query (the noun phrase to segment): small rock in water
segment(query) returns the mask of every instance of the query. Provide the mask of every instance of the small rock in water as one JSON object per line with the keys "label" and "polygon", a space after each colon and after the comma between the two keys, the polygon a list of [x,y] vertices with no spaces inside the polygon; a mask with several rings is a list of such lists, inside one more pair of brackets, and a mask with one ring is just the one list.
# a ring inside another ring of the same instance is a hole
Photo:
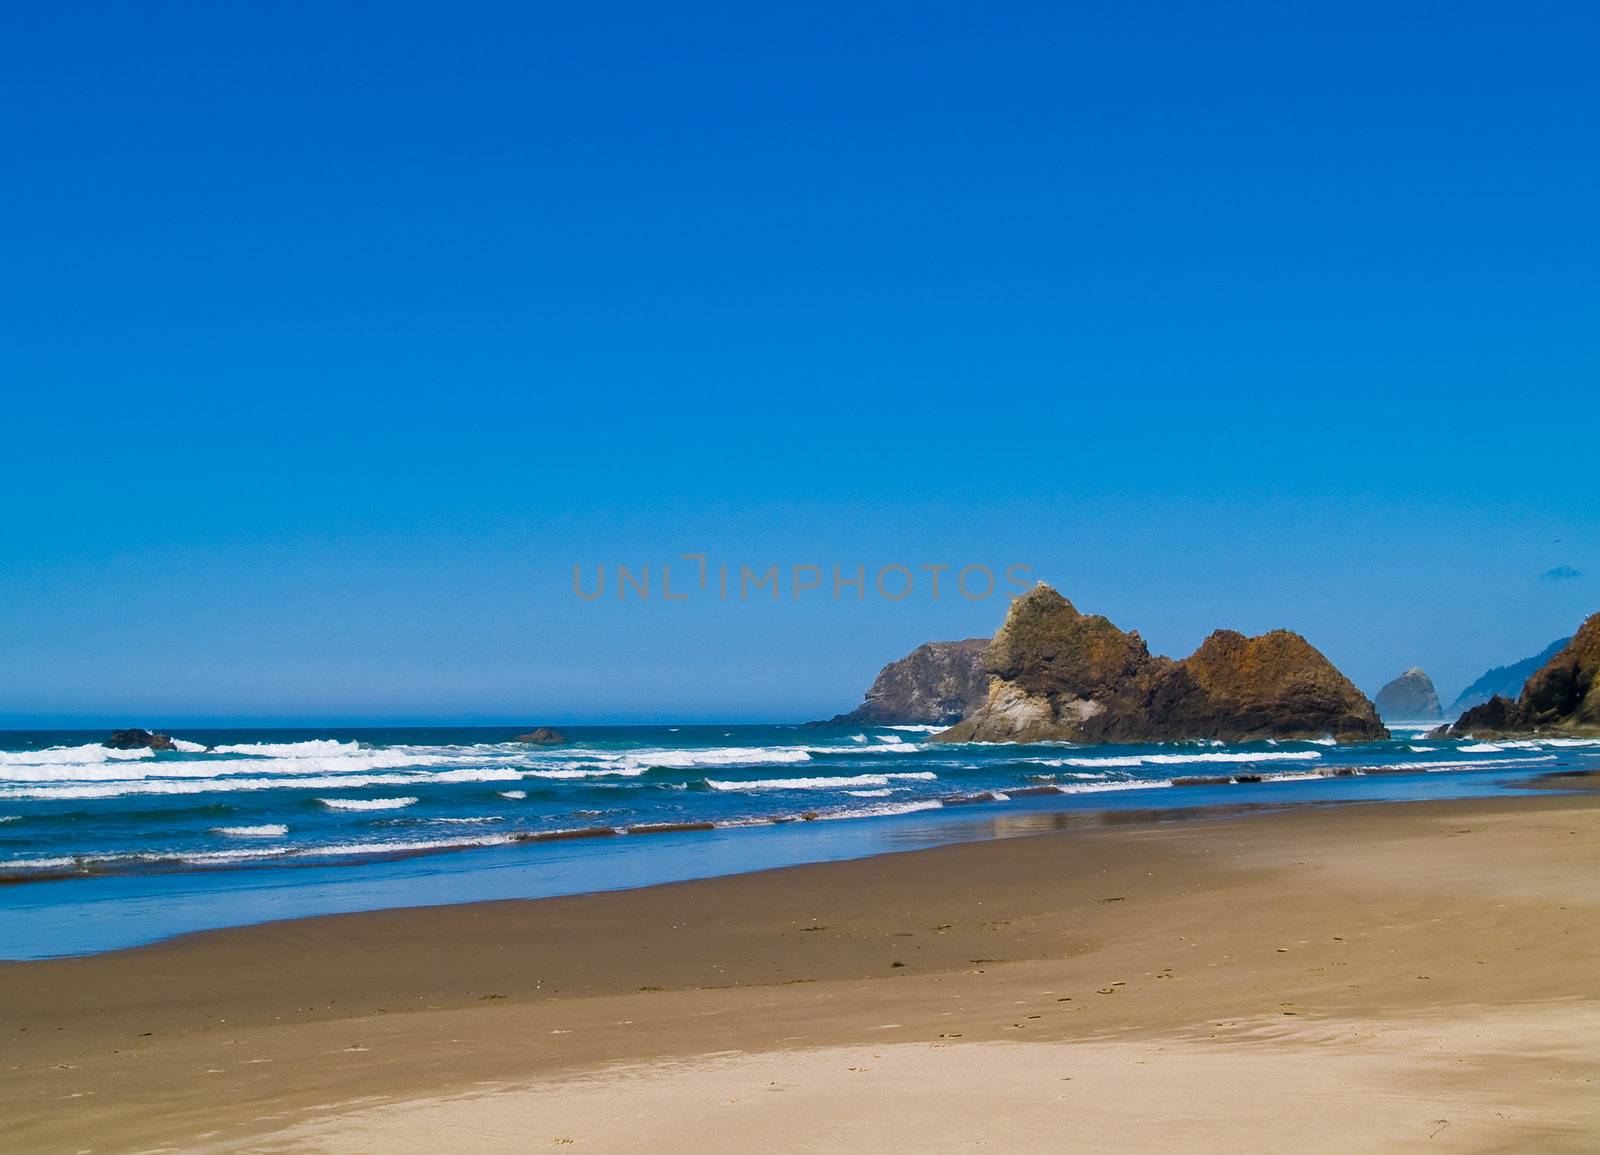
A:
{"label": "small rock in water", "polygon": [[168,735],[137,728],[115,731],[102,745],[108,749],[127,750],[148,748],[154,751],[173,750],[177,748],[172,738]]}
{"label": "small rock in water", "polygon": [[531,731],[516,736],[513,741],[524,743],[553,745],[566,743],[570,740],[562,733],[549,727],[538,727]]}

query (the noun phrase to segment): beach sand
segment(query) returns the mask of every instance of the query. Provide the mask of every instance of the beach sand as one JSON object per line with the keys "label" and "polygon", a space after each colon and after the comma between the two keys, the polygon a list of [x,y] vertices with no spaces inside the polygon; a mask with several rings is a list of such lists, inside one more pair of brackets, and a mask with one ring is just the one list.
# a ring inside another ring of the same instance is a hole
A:
{"label": "beach sand", "polygon": [[[25,1151],[240,1150],[245,1151],[704,1150],[1593,1151],[1600,1139],[1600,796],[1558,793],[1462,801],[1325,807],[1169,822],[1124,813],[1098,826],[617,893],[339,916],[229,930],[91,958],[0,964],[1,1149]],[[999,818],[1027,834],[1049,821]]]}

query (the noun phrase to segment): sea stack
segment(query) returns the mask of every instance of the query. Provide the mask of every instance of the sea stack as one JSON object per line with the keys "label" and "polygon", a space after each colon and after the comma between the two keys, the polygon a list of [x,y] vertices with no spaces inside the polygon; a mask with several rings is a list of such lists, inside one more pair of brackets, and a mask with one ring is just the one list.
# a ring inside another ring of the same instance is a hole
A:
{"label": "sea stack", "polygon": [[104,748],[120,750],[149,749],[153,751],[171,751],[177,748],[171,736],[138,728],[131,728],[117,731],[101,744]]}
{"label": "sea stack", "polygon": [[548,745],[564,744],[570,740],[562,733],[549,727],[538,727],[533,730],[516,736],[512,740],[516,742],[531,744]]}
{"label": "sea stack", "polygon": [[1388,737],[1371,702],[1318,651],[1299,635],[1280,629],[1252,638],[1230,630],[1215,631],[1194,654],[1180,661],[1153,655],[1136,631],[1123,631],[1103,616],[1083,614],[1058,592],[1042,583],[1013,602],[1005,622],[991,643],[984,666],[990,678],[984,700],[970,715],[935,739],[950,742],[1065,741],[1089,743],[1200,740],[1240,741],[1334,737],[1341,740],[1367,740]]}
{"label": "sea stack", "polygon": [[1422,669],[1413,667],[1385,685],[1375,697],[1374,704],[1380,717],[1385,720],[1438,720],[1444,715],[1434,684]]}
{"label": "sea stack", "polygon": [[960,641],[929,642],[916,648],[908,655],[882,667],[858,708],[829,720],[832,725],[949,725],[962,719],[984,700],[989,680],[983,661],[990,644],[989,638],[973,638]]}
{"label": "sea stack", "polygon": [[1528,678],[1517,700],[1497,694],[1487,702],[1468,710],[1456,722],[1433,733],[1439,737],[1488,737],[1549,732],[1583,735],[1600,735],[1600,613],[1589,616],[1568,644]]}

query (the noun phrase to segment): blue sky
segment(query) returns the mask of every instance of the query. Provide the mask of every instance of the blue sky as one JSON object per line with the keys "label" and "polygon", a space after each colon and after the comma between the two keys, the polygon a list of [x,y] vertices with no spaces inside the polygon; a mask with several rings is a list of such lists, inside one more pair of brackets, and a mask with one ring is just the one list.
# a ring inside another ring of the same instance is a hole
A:
{"label": "blue sky", "polygon": [[1176,655],[1216,627],[1300,629],[1369,691],[1413,663],[1431,670],[1447,698],[1485,668],[1529,655],[1600,607],[1600,490],[1595,481],[1600,245],[1600,17],[1590,5],[1168,4],[783,6],[49,5],[11,5],[1,46],[0,382],[6,486],[0,512],[0,725],[212,721],[797,719],[849,708],[879,664],[925,639],[991,633],[1004,612],[998,599],[582,602],[571,593],[571,566],[662,564],[692,550],[738,565],[1018,564]]}

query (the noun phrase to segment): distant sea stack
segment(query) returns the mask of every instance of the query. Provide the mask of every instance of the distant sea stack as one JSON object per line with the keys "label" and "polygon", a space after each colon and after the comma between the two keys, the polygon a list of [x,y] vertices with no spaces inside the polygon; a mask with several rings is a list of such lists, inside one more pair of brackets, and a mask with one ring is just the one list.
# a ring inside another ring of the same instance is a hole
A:
{"label": "distant sea stack", "polygon": [[1472,707],[1488,701],[1497,694],[1512,700],[1518,699],[1528,678],[1574,640],[1569,637],[1554,641],[1540,653],[1507,666],[1497,667],[1488,671],[1464,690],[1449,708],[1452,715],[1459,715]]}
{"label": "distant sea stack", "polygon": [[1334,737],[1341,740],[1381,739],[1388,736],[1371,702],[1318,651],[1297,634],[1279,629],[1253,638],[1226,629],[1213,633],[1194,654],[1180,661],[1152,655],[1137,632],[1124,632],[1103,616],[1081,614],[1064,596],[1042,583],[1013,602],[1005,622],[990,645],[984,668],[990,679],[983,702],[966,718],[935,738],[946,742],[1023,742],[1057,740],[1091,743],[1210,739],[1229,741]]}
{"label": "distant sea stack", "polygon": [[1433,682],[1423,670],[1413,667],[1388,683],[1375,695],[1374,704],[1379,715],[1384,720],[1435,720],[1443,717],[1442,707]]}
{"label": "distant sea stack", "polygon": [[178,748],[170,736],[137,728],[116,731],[101,744],[104,748],[120,750],[149,749],[153,751],[170,751]]}
{"label": "distant sea stack", "polygon": [[880,671],[860,705],[851,712],[834,717],[830,723],[844,725],[948,725],[960,720],[984,701],[989,681],[982,661],[990,643],[988,638],[973,638],[960,641],[932,642],[918,647],[905,657],[889,663]]}
{"label": "distant sea stack", "polygon": [[1600,612],[1588,617],[1569,643],[1530,676],[1515,701],[1500,694],[1466,712],[1456,722],[1433,733],[1441,737],[1488,737],[1546,732],[1600,736]]}
{"label": "distant sea stack", "polygon": [[539,727],[531,731],[516,736],[512,740],[520,743],[549,745],[566,744],[569,740],[566,735],[549,727]]}

